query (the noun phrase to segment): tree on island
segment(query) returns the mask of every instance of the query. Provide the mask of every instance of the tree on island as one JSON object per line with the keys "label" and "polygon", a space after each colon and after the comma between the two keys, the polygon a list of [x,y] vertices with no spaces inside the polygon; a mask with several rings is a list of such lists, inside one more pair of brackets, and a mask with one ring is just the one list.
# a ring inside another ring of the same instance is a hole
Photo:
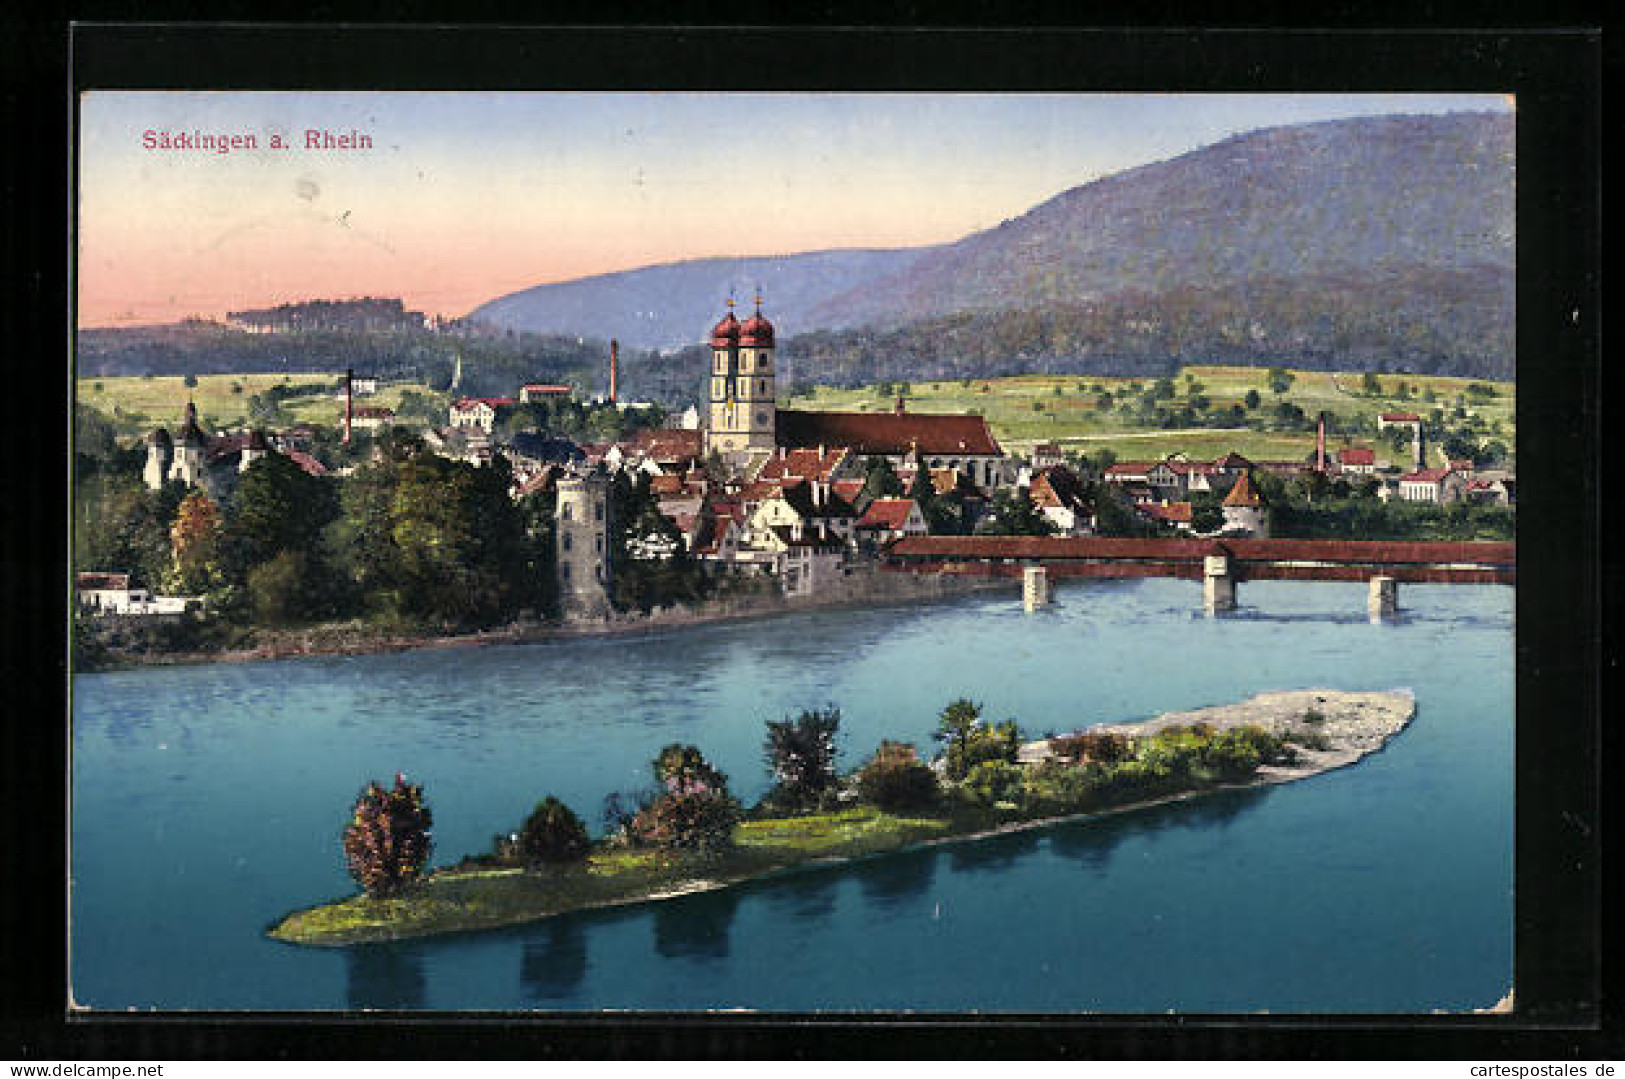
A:
{"label": "tree on island", "polygon": [[350,874],[371,897],[398,895],[422,874],[432,848],[432,811],[423,801],[421,785],[407,783],[402,773],[396,773],[394,790],[386,790],[376,781],[370,781],[356,800],[351,822],[343,832],[343,846]]}
{"label": "tree on island", "polygon": [[822,710],[804,710],[794,720],[768,721],[764,752],[768,767],[776,780],[775,799],[796,808],[816,805],[826,795],[834,790],[838,782],[835,763],[837,753],[836,740],[841,719],[840,709],[832,705]]}
{"label": "tree on island", "polygon": [[584,859],[590,850],[590,842],[584,823],[569,807],[550,794],[533,809],[520,831],[517,842],[517,855],[527,867],[574,862]]}
{"label": "tree on island", "polygon": [[874,755],[855,776],[856,789],[863,800],[887,812],[903,812],[931,808],[941,793],[935,772],[919,759],[912,745],[885,740],[881,742]]}
{"label": "tree on island", "polygon": [[663,792],[629,822],[628,831],[635,841],[668,848],[716,851],[731,845],[733,830],[742,816],[740,804],[728,791],[726,775],[713,767],[693,745],[672,744],[664,748],[651,764],[654,775]]}
{"label": "tree on island", "polygon": [[944,708],[932,738],[944,744],[944,771],[948,778],[955,781],[963,780],[972,767],[985,761],[999,760],[1015,763],[1022,735],[1014,720],[1008,720],[995,726],[988,726],[981,718],[981,705],[966,698],[957,698]]}

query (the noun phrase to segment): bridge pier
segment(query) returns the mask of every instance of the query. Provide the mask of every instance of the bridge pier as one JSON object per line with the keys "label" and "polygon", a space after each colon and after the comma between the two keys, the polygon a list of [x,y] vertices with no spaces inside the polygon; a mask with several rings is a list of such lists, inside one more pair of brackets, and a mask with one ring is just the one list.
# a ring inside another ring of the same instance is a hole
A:
{"label": "bridge pier", "polygon": [[1210,616],[1233,611],[1236,606],[1236,582],[1230,571],[1230,559],[1224,555],[1208,555],[1204,559],[1203,599],[1205,612]]}
{"label": "bridge pier", "polygon": [[1032,612],[1051,603],[1051,589],[1046,566],[1026,566],[1023,571],[1023,605],[1025,611]]}
{"label": "bridge pier", "polygon": [[1368,596],[1368,613],[1372,622],[1379,622],[1393,617],[1397,611],[1397,579],[1391,576],[1377,575],[1370,578]]}

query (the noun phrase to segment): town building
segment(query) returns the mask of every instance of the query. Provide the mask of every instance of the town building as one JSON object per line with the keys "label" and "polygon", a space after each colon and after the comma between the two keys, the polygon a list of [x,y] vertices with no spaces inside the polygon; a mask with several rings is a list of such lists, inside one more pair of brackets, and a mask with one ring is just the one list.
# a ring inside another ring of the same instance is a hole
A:
{"label": "town building", "polygon": [[352,409],[350,421],[352,428],[375,431],[389,427],[394,423],[395,414],[392,409],[382,406],[359,406]]}
{"label": "town building", "polygon": [[708,384],[708,416],[706,448],[734,461],[745,461],[752,453],[769,454],[775,445],[775,410],[774,327],[761,313],[761,296],[757,297],[756,313],[742,325],[732,313],[733,301],[730,297],[726,316],[713,327],[709,340],[712,354]]}
{"label": "town building", "polygon": [[920,536],[928,534],[929,526],[917,502],[911,498],[876,498],[870,503],[854,527],[854,532],[862,546],[879,547],[906,536]]}
{"label": "town building", "polygon": [[1375,451],[1369,448],[1345,447],[1336,452],[1336,462],[1340,471],[1347,473],[1368,475],[1376,473],[1377,468]]}
{"label": "town building", "polygon": [[1401,500],[1444,504],[1463,500],[1467,495],[1467,479],[1449,467],[1416,470],[1398,478],[1397,495]]}
{"label": "town building", "polygon": [[520,387],[518,401],[522,404],[531,404],[549,400],[568,399],[572,393],[572,389],[569,385],[542,383],[526,383]]}

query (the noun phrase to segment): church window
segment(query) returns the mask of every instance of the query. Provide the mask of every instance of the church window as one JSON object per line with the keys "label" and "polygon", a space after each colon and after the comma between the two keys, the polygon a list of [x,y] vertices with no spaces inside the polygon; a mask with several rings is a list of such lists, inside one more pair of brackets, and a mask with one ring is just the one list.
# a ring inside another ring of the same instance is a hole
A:
{"label": "church window", "polygon": [[565,551],[570,551],[573,547],[573,538],[568,532],[562,536],[562,546]]}
{"label": "church window", "polygon": [[571,574],[571,567],[569,561],[560,561],[560,575],[562,580],[569,581]]}
{"label": "church window", "polygon": [[562,519],[567,521],[572,519],[572,511],[573,507],[571,503],[566,502],[562,507]]}
{"label": "church window", "polygon": [[602,503],[596,503],[594,508],[595,510],[595,520],[600,521],[604,520],[604,507]]}

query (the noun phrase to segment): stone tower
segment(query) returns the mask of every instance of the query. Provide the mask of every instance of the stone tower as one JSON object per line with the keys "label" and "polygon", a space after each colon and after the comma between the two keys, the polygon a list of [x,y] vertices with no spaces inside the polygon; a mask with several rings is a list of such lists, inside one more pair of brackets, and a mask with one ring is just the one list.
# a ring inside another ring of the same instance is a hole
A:
{"label": "stone tower", "polygon": [[185,409],[185,420],[179,437],[175,442],[174,455],[169,478],[193,486],[202,482],[207,448],[207,437],[198,425],[195,404],[189,401]]}
{"label": "stone tower", "polygon": [[149,489],[156,490],[162,487],[168,478],[171,469],[174,453],[173,443],[168,431],[161,426],[151,432],[147,440],[147,458],[143,473],[144,482]]}
{"label": "stone tower", "polygon": [[601,618],[610,612],[608,589],[612,580],[612,562],[610,551],[609,481],[601,472],[579,477],[563,477],[557,482],[556,527],[556,563],[561,607],[566,618]]}
{"label": "stone tower", "polygon": [[760,311],[761,296],[756,297],[756,313],[741,326],[731,309],[712,330],[710,341],[713,356],[709,381],[709,400],[706,447],[726,456],[742,457],[754,452],[771,453],[775,444],[776,382],[774,362],[774,328]]}

